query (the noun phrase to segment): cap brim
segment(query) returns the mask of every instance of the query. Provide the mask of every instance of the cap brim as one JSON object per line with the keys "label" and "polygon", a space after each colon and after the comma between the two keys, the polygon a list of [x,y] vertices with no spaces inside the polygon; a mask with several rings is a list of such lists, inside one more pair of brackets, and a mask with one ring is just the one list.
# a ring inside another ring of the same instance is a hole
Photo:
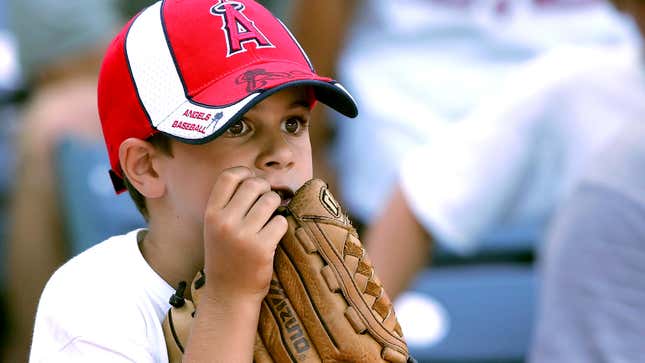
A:
{"label": "cap brim", "polygon": [[264,63],[255,67],[247,67],[205,87],[194,97],[186,98],[186,102],[180,106],[170,115],[153,127],[170,136],[185,143],[200,144],[210,141],[222,134],[229,126],[236,122],[247,112],[258,103],[270,96],[286,88],[300,86],[310,86],[314,91],[314,95],[317,100],[344,115],[353,118],[357,116],[358,112],[356,102],[347,90],[339,83],[329,78],[321,77],[309,70],[301,69],[294,69],[294,64],[274,63]]}
{"label": "cap brim", "polygon": [[261,91],[262,92],[244,107],[240,111],[242,115],[254,106],[263,100],[276,93],[287,88],[302,86],[308,86],[313,87],[315,99],[328,106],[342,114],[351,118],[355,118],[358,114],[358,109],[355,101],[346,89],[338,82],[332,80],[328,81],[317,79],[303,79],[290,81],[284,83]]}

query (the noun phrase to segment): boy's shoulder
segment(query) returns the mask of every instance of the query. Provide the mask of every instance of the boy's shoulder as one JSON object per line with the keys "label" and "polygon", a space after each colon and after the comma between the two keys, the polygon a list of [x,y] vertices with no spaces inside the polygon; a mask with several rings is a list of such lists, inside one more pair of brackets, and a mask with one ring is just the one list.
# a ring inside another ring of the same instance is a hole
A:
{"label": "boy's shoulder", "polygon": [[148,361],[151,355],[157,360],[163,360],[163,351],[156,351],[154,347],[163,346],[163,333],[161,329],[161,321],[170,307],[168,299],[174,291],[146,262],[138,248],[137,237],[138,231],[133,231],[124,235],[112,237],[96,245],[68,261],[53,274],[42,293],[37,310],[32,345],[32,354],[37,358],[46,356],[48,360],[51,354],[79,354],[75,349],[101,349],[128,357],[135,361]]}
{"label": "boy's shoulder", "polygon": [[75,286],[79,284],[90,286],[98,284],[116,282],[115,278],[126,273],[132,262],[135,257],[134,253],[138,250],[137,245],[137,234],[140,230],[136,230],[125,234],[111,237],[97,244],[77,255],[73,257],[56,270],[48,282],[46,288],[58,287],[59,288],[71,284]]}
{"label": "boy's shoulder", "polygon": [[137,310],[137,305],[152,303],[163,308],[163,304],[173,292],[172,288],[152,270],[139,251],[137,240],[137,234],[142,230],[136,230],[126,234],[112,237],[92,247],[71,259],[58,269],[47,282],[39,303],[39,311],[45,312],[53,307],[58,314],[65,314],[60,308],[64,306],[69,308],[69,312],[74,314],[87,313],[95,314],[103,310],[122,308],[126,310]]}

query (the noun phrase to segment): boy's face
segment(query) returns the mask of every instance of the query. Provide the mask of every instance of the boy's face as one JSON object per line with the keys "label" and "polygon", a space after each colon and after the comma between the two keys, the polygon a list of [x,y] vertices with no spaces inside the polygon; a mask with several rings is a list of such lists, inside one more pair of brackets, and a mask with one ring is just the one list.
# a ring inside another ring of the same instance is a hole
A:
{"label": "boy's face", "polygon": [[242,166],[251,169],[255,175],[268,181],[273,189],[284,198],[283,202],[307,181],[312,178],[312,158],[308,127],[311,114],[306,89],[299,87],[291,87],[278,92],[259,103],[246,113],[240,121],[229,128],[225,133],[214,140],[202,145],[192,145],[173,141],[171,146],[172,154],[161,161],[160,176],[165,181],[167,196],[178,217],[201,222],[211,190],[217,177],[225,169]]}

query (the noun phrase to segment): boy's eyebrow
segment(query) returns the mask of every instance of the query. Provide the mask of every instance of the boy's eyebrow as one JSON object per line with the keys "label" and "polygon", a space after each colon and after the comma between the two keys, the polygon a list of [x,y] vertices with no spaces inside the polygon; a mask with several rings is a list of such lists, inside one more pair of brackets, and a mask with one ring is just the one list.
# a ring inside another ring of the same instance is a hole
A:
{"label": "boy's eyebrow", "polygon": [[[303,107],[309,109],[311,108],[311,105],[309,101],[308,101],[304,98],[303,98],[293,102],[292,104],[288,106],[288,109],[291,109]],[[257,109],[261,109],[264,107],[263,103],[260,102],[253,107]]]}
{"label": "boy's eyebrow", "polygon": [[309,109],[311,105],[311,103],[305,99],[301,99],[294,102],[290,107],[290,108],[294,108],[299,106],[302,107]]}

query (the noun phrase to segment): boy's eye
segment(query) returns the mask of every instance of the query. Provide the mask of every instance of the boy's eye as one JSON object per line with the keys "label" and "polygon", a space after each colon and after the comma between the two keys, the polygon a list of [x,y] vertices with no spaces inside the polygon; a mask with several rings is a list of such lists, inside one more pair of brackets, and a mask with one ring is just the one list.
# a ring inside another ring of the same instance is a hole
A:
{"label": "boy's eye", "polygon": [[304,126],[305,122],[302,119],[294,117],[283,122],[283,130],[287,132],[292,134],[296,134],[299,133]]}
{"label": "boy's eye", "polygon": [[243,135],[247,132],[249,128],[247,124],[244,120],[241,120],[236,122],[227,129],[226,133],[230,135],[231,136],[239,136]]}

